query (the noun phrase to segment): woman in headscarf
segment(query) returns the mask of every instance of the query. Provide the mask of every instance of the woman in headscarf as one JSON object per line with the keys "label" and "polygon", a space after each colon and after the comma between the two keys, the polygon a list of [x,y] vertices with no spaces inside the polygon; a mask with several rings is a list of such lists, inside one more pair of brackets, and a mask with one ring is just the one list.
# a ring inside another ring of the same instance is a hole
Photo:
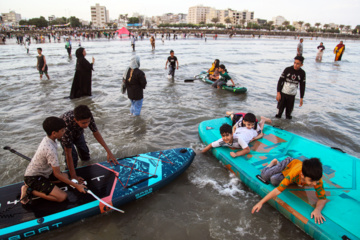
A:
{"label": "woman in headscarf", "polygon": [[76,65],[76,71],[74,77],[70,94],[70,99],[78,98],[84,96],[90,96],[92,95],[91,90],[93,65],[96,59],[92,58],[92,63],[90,63],[85,59],[86,53],[85,49],[80,47],[76,51],[77,62]]}
{"label": "woman in headscarf", "polygon": [[127,93],[129,98],[131,102],[130,115],[136,116],[140,115],[141,110],[143,101],[143,89],[145,89],[147,83],[145,73],[139,69],[140,65],[140,60],[139,56],[132,56],[130,66],[128,67],[124,73],[123,78],[125,82]]}

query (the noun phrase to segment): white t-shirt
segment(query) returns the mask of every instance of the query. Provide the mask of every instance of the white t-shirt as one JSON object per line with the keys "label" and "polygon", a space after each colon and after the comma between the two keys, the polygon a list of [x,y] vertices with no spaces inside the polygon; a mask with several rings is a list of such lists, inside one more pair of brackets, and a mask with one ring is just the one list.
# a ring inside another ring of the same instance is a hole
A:
{"label": "white t-shirt", "polygon": [[47,178],[51,175],[52,171],[52,167],[58,167],[59,163],[57,153],[57,145],[55,141],[46,136],[47,137],[44,137],[39,146],[35,154],[30,163],[26,169],[25,174],[25,176],[42,176]]}
{"label": "white t-shirt", "polygon": [[[243,118],[242,116],[239,120],[239,121],[236,122],[234,126],[235,126],[235,130],[236,129],[243,127],[241,126],[243,119]],[[260,134],[261,133],[261,129],[258,123],[257,126],[256,130],[257,134]]]}
{"label": "white t-shirt", "polygon": [[[235,137],[243,139],[244,143],[245,142],[247,146],[248,144],[254,137],[258,136],[258,132],[254,129],[249,129],[245,127],[240,127],[239,129],[238,127],[233,135]],[[261,133],[261,130],[260,131]]]}
{"label": "white t-shirt", "polygon": [[233,143],[231,144],[225,143],[222,138],[212,143],[212,147],[214,148],[219,147],[227,147],[236,148],[240,148],[244,149],[244,148],[248,147],[248,144],[240,137],[233,135]]}

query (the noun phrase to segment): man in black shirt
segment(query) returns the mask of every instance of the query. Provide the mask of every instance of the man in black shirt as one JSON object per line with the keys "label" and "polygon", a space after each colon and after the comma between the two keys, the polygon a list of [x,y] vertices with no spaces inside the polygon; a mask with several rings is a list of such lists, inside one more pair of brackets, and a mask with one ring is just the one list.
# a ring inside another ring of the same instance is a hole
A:
{"label": "man in black shirt", "polygon": [[300,56],[296,56],[294,59],[294,65],[289,67],[285,68],[279,79],[277,87],[277,94],[276,99],[278,102],[278,114],[275,115],[276,118],[281,118],[283,112],[286,107],[286,119],[292,119],[291,114],[294,106],[295,98],[297,91],[299,83],[300,85],[300,108],[303,104],[303,99],[305,91],[306,75],[305,71],[301,68],[303,65],[304,57]]}

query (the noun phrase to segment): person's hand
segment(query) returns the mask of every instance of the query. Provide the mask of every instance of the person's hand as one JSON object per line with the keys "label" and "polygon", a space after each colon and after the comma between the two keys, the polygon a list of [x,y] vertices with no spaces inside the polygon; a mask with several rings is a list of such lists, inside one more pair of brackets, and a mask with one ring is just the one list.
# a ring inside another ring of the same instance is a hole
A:
{"label": "person's hand", "polygon": [[237,157],[236,153],[234,152],[230,152],[231,157],[235,158],[236,157]]}
{"label": "person's hand", "polygon": [[42,71],[44,71],[45,67],[44,68],[43,66]]}
{"label": "person's hand", "polygon": [[92,57],[92,58],[92,62],[94,65],[95,61],[94,57]]}
{"label": "person's hand", "polygon": [[167,66],[165,66],[165,69],[167,69]]}
{"label": "person's hand", "polygon": [[86,193],[86,189],[85,191],[86,187],[87,186],[80,184],[76,184],[75,188],[80,192],[82,193]]}
{"label": "person's hand", "polygon": [[253,207],[251,212],[252,214],[256,212],[259,212],[262,207],[262,205],[260,202],[258,203]]}
{"label": "person's hand", "polygon": [[75,176],[71,176],[71,179],[73,179],[77,180],[79,184],[81,184],[85,181],[84,180],[83,178],[76,175]]}
{"label": "person's hand", "polygon": [[326,220],[322,214],[321,213],[321,212],[316,209],[314,209],[314,210],[311,214],[311,218],[314,218],[315,222],[316,223],[320,224],[324,222],[325,220],[326,222]]}
{"label": "person's hand", "polygon": [[111,152],[107,154],[107,161],[110,163],[111,162],[116,165],[116,164],[120,164],[118,162]]}
{"label": "person's hand", "polygon": [[281,96],[280,92],[277,92],[276,100],[279,102],[281,100]]}
{"label": "person's hand", "polygon": [[231,85],[234,87],[235,87],[235,84]]}
{"label": "person's hand", "polygon": [[303,100],[304,99],[300,98],[300,106],[299,104],[300,108],[303,104]]}
{"label": "person's hand", "polygon": [[178,65],[176,69],[177,69],[178,71],[179,67]]}

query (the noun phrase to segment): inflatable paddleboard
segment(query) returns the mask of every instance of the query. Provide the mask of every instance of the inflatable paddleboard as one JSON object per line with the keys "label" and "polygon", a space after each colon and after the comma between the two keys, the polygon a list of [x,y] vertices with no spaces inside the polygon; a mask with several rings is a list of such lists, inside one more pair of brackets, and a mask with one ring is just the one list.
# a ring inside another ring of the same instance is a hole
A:
{"label": "inflatable paddleboard", "polygon": [[[97,163],[84,167],[76,169],[77,175],[83,177],[89,190],[90,190],[101,199],[112,206],[117,207],[150,194],[172,181],[187,169],[193,161],[195,154],[193,150],[189,148],[179,148],[167,150],[147,153],[121,159],[118,159],[119,165],[113,165],[106,162]],[[0,188],[0,239],[21,239],[59,228],[67,224],[98,214],[112,210],[95,199],[89,194],[83,194],[63,183],[58,185],[62,190],[66,191],[68,195],[68,199],[61,203],[53,202],[38,198],[33,198],[32,203],[25,205],[19,204],[20,194],[20,190],[23,183],[19,183]]]}
{"label": "inflatable paddleboard", "polygon": [[[224,85],[223,85],[221,89],[229,91],[236,93],[245,93],[247,90],[247,88],[243,87],[239,87],[235,86],[235,87]],[[209,84],[213,84],[215,82],[208,78],[208,73],[206,71],[202,71],[197,77],[202,81]]]}
{"label": "inflatable paddleboard", "polygon": [[[213,155],[220,161],[243,182],[259,195],[263,197],[275,188],[272,185],[261,181],[258,177],[262,169],[275,158],[282,162],[287,156],[301,160],[309,158],[316,157],[320,159],[323,165],[323,180],[327,198],[327,203],[322,211],[322,213],[326,220],[323,224],[315,224],[314,220],[310,216],[317,202],[317,198],[313,187],[299,187],[295,185],[290,186],[274,199],[267,201],[291,221],[313,238],[318,239],[334,239],[339,240],[352,239],[360,239],[360,220],[359,216],[360,210],[360,159],[354,157],[336,149],[331,148],[281,129],[267,125],[264,126],[264,137],[249,144],[251,152],[244,156],[232,158],[229,153],[234,150],[226,147],[212,148]],[[207,145],[221,138],[219,130],[220,126],[225,123],[231,124],[230,118],[225,117],[217,119],[201,122],[198,128],[201,140]],[[255,214],[262,215],[263,208],[261,211]]]}

